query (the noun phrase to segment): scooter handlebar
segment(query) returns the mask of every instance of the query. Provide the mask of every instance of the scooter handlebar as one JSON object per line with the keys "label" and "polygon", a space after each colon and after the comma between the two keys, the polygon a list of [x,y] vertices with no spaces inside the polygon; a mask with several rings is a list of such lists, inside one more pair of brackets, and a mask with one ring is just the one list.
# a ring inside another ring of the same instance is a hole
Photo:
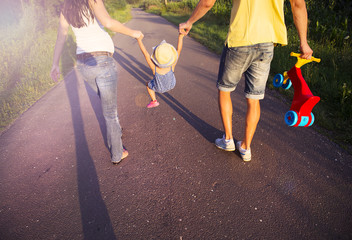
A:
{"label": "scooter handlebar", "polygon": [[[319,63],[321,60],[320,58],[316,58],[312,56],[310,59],[306,59],[304,60],[310,61],[308,62],[314,61]],[[302,59],[304,58],[299,57],[302,55],[298,53],[291,52],[290,55],[299,58],[297,59]]]}

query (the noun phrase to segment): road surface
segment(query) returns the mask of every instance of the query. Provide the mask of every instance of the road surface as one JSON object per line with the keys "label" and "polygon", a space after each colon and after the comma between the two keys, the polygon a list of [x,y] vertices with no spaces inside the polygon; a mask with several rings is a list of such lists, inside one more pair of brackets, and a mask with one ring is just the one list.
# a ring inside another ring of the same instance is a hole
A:
{"label": "road surface", "polygon": [[[118,100],[119,116],[123,131],[123,142],[130,154],[126,160],[115,166],[110,163],[105,141],[105,127],[98,97],[87,88],[75,70],[20,117],[0,138],[0,240],[37,239],[109,239],[286,239],[352,239],[352,157],[325,137],[316,132],[314,128],[294,128],[286,126],[283,119],[289,105],[268,90],[265,99],[261,101],[262,115],[252,146],[252,161],[246,164],[242,161],[238,152],[227,152],[217,149],[213,143],[216,138],[222,136],[222,126],[217,103],[217,90],[215,85],[220,58],[187,36],[184,40],[184,47],[175,72],[177,80],[176,88],[168,93],[156,95],[161,105],[154,109],[146,109],[149,99],[144,84],[151,79],[151,74],[135,40],[119,34],[113,38],[116,47],[114,56],[119,67]],[[126,26],[141,30],[145,33],[144,43],[149,51],[163,39],[175,45],[177,41],[177,28],[162,18],[133,9],[133,18]],[[233,122],[235,139],[242,140],[246,107],[242,83],[233,94],[234,112]]]}

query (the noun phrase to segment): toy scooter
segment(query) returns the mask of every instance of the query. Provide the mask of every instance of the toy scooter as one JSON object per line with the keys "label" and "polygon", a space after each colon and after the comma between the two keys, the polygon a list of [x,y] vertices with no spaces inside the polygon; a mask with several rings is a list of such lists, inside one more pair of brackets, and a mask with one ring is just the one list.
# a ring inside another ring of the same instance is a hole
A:
{"label": "toy scooter", "polygon": [[273,80],[273,85],[276,87],[281,87],[287,90],[293,85],[294,89],[294,95],[291,107],[289,111],[285,115],[285,121],[287,125],[296,127],[301,126],[308,127],[312,125],[315,119],[313,113],[311,112],[314,106],[320,101],[320,97],[313,95],[303,77],[301,73],[301,67],[305,64],[313,61],[320,62],[321,60],[317,58],[311,57],[311,59],[305,59],[301,58],[299,54],[291,52],[291,56],[297,57],[297,63],[288,72],[284,72],[284,74],[276,74]]}

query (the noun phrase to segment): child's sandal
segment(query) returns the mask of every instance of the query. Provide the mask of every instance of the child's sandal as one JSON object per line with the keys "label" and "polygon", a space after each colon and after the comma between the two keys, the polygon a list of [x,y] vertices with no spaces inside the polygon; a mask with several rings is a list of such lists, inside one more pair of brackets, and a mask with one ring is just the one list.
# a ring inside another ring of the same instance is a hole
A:
{"label": "child's sandal", "polygon": [[147,105],[147,108],[153,108],[159,106],[159,102],[156,100],[152,101]]}

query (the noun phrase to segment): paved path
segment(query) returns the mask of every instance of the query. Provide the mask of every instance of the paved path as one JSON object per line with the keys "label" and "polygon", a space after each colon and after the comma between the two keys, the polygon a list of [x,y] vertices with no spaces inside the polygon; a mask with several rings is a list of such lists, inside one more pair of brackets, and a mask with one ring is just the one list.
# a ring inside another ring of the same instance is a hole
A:
{"label": "paved path", "polygon": [[[176,71],[177,83],[176,88],[168,93],[157,96],[161,104],[157,109],[145,109],[148,99],[144,83],[151,78],[151,72],[147,67],[136,41],[118,34],[114,38],[116,49],[115,57],[119,66],[119,83],[118,87],[119,115],[124,135],[124,143],[131,155],[116,167],[111,164],[104,140],[104,124],[98,99],[84,84],[74,71],[19,118],[0,138],[0,239],[109,239],[329,239],[352,239],[352,157],[311,128],[290,128],[285,125],[283,117],[289,106],[269,91],[262,103],[262,116],[252,147],[253,160],[249,163],[242,162],[237,151],[229,153],[217,149],[213,143],[214,139],[221,136],[222,127],[217,105],[217,91],[215,85],[220,58],[187,36],[184,42],[184,48]],[[177,43],[177,28],[160,17],[133,9],[133,19],[127,25],[145,32],[145,44],[149,50],[163,39],[173,44]],[[242,136],[246,106],[241,85],[233,94],[234,106],[234,136],[238,139]]]}

